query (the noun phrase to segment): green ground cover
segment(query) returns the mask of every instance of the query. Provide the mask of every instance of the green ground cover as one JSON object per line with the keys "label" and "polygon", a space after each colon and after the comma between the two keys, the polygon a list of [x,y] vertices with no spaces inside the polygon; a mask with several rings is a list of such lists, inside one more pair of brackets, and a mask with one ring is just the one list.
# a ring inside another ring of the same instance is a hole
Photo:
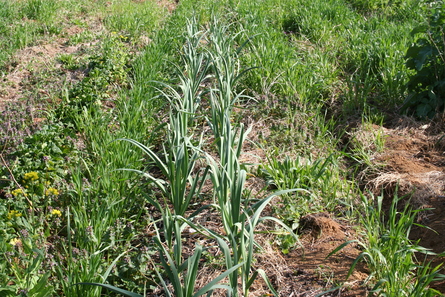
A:
{"label": "green ground cover", "polygon": [[[412,210],[406,209],[400,213],[393,207],[387,222],[382,218],[381,207],[373,207],[374,197],[362,194],[354,172],[368,166],[371,153],[360,141],[342,142],[350,121],[381,125],[386,120],[387,112],[400,109],[409,95],[418,89],[406,85],[417,71],[404,57],[413,43],[421,44],[411,32],[416,27],[427,24],[432,7],[441,4],[418,0],[386,1],[354,0],[270,1],[180,1],[171,13],[154,1],[78,1],[38,0],[4,1],[0,2],[0,70],[4,79],[21,61],[17,54],[24,48],[63,40],[64,45],[79,45],[78,52],[58,55],[62,71],[32,70],[38,80],[50,83],[53,76],[79,71],[84,75],[76,81],[59,84],[44,98],[32,86],[24,98],[4,104],[1,118],[0,145],[2,160],[0,187],[0,296],[100,296],[109,292],[150,295],[155,288],[163,287],[166,296],[199,296],[218,288],[234,296],[247,296],[254,280],[261,277],[272,295],[280,295],[265,272],[253,264],[262,245],[253,238],[258,225],[265,224],[279,231],[277,246],[284,253],[300,247],[297,233],[299,218],[313,212],[329,212],[355,223],[363,230],[361,259],[368,261],[371,272],[368,285],[377,294],[391,296],[434,296],[437,292],[427,287],[439,272],[427,263],[420,269],[413,253],[424,251],[408,238],[409,230],[414,223]],[[188,229],[211,241],[223,254],[219,259],[200,244],[187,254],[184,241]],[[434,115],[444,105],[414,99],[405,110],[419,116]],[[198,271],[205,265],[217,267],[221,274],[203,288],[197,286]],[[249,153],[249,147],[259,148],[265,156],[260,164],[246,164],[241,159],[242,153]],[[253,176],[264,179],[268,186],[256,196],[250,193],[245,183]],[[216,231],[198,221],[199,214],[211,210],[222,230]],[[438,85],[424,88],[438,95],[443,84],[443,76]],[[443,49],[439,43],[433,61],[443,60]],[[370,141],[381,148],[384,141],[378,133]],[[263,122],[263,130],[249,124]],[[434,34],[437,45],[443,31]],[[80,28],[76,34],[66,30],[73,27]],[[279,198],[284,207],[273,207]],[[272,209],[266,217],[263,212],[269,205]],[[394,234],[385,233],[391,223]],[[444,26],[438,20],[433,26]]]}

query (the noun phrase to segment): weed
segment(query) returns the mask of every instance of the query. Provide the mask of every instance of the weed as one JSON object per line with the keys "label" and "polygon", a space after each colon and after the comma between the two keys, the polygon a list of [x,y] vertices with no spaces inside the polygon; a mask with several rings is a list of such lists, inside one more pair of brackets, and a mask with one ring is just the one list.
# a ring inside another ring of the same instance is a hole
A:
{"label": "weed", "polygon": [[136,4],[129,1],[121,1],[110,7],[107,12],[107,16],[104,21],[105,25],[112,31],[119,32],[122,39],[126,40],[129,37],[132,42],[137,41],[138,36],[149,35],[159,24],[159,19],[160,21],[165,13],[163,12],[159,6],[154,3],[149,1],[137,3]]}
{"label": "weed", "polygon": [[[297,221],[299,217],[312,212],[327,211],[331,211],[336,204],[335,198],[344,191],[345,185],[339,182],[340,174],[335,156],[332,155],[325,159],[313,160],[299,157],[293,160],[287,156],[282,162],[273,157],[268,157],[268,163],[263,165],[261,174],[265,175],[269,185],[273,186],[280,190],[296,188],[306,189],[298,194],[284,195],[282,197],[284,207],[280,212],[283,217],[286,217],[286,220]],[[322,204],[317,197],[323,197]]]}
{"label": "weed", "polygon": [[[430,282],[444,278],[438,271],[440,267],[431,267],[431,263],[417,264],[415,253],[431,254],[432,253],[409,239],[409,234],[419,210],[411,210],[409,205],[406,201],[402,211],[398,211],[398,206],[404,197],[393,197],[390,207],[386,215],[383,209],[383,196],[368,200],[363,194],[362,201],[364,205],[365,213],[361,220],[365,229],[365,242],[354,240],[346,242],[334,250],[330,255],[334,254],[350,243],[358,243],[364,250],[354,261],[348,274],[348,278],[359,261],[365,260],[371,272],[369,278],[374,284],[372,292],[383,295],[400,296],[431,296],[440,292],[428,287]],[[421,277],[416,279],[416,267]],[[428,278],[422,277],[428,274]]]}
{"label": "weed", "polygon": [[408,50],[406,56],[408,68],[414,70],[414,74],[411,76],[407,86],[409,94],[405,101],[403,110],[413,112],[419,117],[424,118],[431,118],[437,113],[443,111],[444,107],[444,100],[442,95],[445,90],[445,74],[444,70],[445,60],[445,33],[444,29],[445,17],[445,5],[442,1],[438,1],[431,10],[431,15],[427,23],[415,28],[410,34],[419,36],[414,44]]}

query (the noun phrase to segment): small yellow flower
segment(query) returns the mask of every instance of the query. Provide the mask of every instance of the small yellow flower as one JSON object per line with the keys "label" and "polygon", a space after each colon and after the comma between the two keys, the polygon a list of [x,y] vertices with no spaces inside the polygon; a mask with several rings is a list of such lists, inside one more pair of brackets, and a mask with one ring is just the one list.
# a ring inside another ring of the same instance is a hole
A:
{"label": "small yellow flower", "polygon": [[56,196],[59,195],[59,191],[57,189],[50,187],[52,188],[48,188],[46,191],[46,194],[47,196],[52,195]]}
{"label": "small yellow flower", "polygon": [[62,214],[60,210],[54,209],[51,211],[51,214],[54,216],[61,217]]}
{"label": "small yellow flower", "polygon": [[18,238],[13,238],[15,239],[11,239],[9,243],[14,246],[20,245],[21,244],[21,240]]}
{"label": "small yellow flower", "polygon": [[8,220],[10,220],[14,218],[22,216],[23,215],[19,212],[15,210],[10,210],[12,211],[9,211],[7,216]]}
{"label": "small yellow flower", "polygon": [[20,189],[16,189],[11,192],[12,195],[16,197],[17,196],[20,194],[23,194],[23,190],[19,188]]}
{"label": "small yellow flower", "polygon": [[37,172],[28,172],[30,173],[26,173],[24,176],[24,179],[27,180],[36,181],[39,177]]}

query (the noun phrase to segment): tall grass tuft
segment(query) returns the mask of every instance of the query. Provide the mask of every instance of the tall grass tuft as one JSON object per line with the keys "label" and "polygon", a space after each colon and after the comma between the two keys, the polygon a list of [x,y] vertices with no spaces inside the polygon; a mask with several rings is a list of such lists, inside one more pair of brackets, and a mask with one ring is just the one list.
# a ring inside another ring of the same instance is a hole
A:
{"label": "tall grass tuft", "polygon": [[416,254],[435,255],[430,251],[424,248],[409,239],[410,230],[415,223],[416,214],[421,210],[412,210],[410,204],[405,201],[405,206],[399,211],[399,203],[405,197],[394,196],[386,213],[383,208],[383,196],[379,196],[375,199],[369,199],[362,194],[362,201],[365,211],[361,219],[364,229],[364,237],[366,241],[352,240],[344,243],[334,250],[330,255],[334,254],[350,243],[355,242],[363,248],[363,252],[355,259],[348,274],[348,278],[359,261],[365,260],[371,273],[368,278],[373,284],[371,292],[383,296],[434,296],[441,293],[428,286],[434,281],[444,279],[445,275],[439,273],[440,266],[432,267],[430,262],[419,263]]}

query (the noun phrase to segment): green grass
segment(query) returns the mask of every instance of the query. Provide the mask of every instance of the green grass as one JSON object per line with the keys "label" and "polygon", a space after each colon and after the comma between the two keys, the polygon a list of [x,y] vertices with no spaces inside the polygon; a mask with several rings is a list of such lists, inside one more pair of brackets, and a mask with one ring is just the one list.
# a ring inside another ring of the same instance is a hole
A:
{"label": "green grass", "polygon": [[[283,252],[299,247],[295,234],[300,216],[315,212],[333,212],[351,221],[364,214],[362,244],[365,250],[360,259],[366,259],[370,265],[372,286],[380,294],[398,294],[399,286],[420,296],[428,294],[428,284],[439,275],[438,268],[418,267],[414,252],[423,250],[406,238],[416,213],[408,209],[398,212],[395,204],[384,221],[380,203],[357,202],[361,194],[357,183],[345,169],[352,162],[356,169],[370,167],[373,151],[383,147],[384,139],[379,133],[365,136],[370,145],[353,135],[347,151],[341,146],[346,124],[350,118],[362,119],[362,125],[382,124],[384,111],[402,106],[410,72],[405,65],[404,56],[413,39],[409,32],[426,17],[422,2],[407,0],[395,3],[387,1],[302,0],[278,1],[180,1],[172,15],[152,1],[0,1],[0,63],[3,75],[15,67],[11,57],[24,47],[54,42],[63,36],[69,45],[91,45],[81,53],[58,55],[63,71],[86,70],[83,80],[66,84],[49,96],[60,104],[51,107],[35,92],[29,92],[34,104],[40,104],[37,111],[27,110],[23,99],[15,108],[9,107],[0,121],[3,165],[1,174],[0,239],[0,289],[8,296],[100,296],[103,288],[135,295],[163,286],[168,295],[195,296],[219,286],[234,295],[247,294],[258,274],[264,279],[272,294],[278,294],[263,270],[255,265],[255,252],[261,252],[261,244],[255,240],[255,227],[268,219],[284,230]],[[224,257],[220,276],[203,289],[196,288],[197,274],[202,265],[212,265],[213,255],[202,257],[207,248],[199,246],[184,258],[183,233],[186,228],[193,228],[220,249]],[[239,160],[249,146],[248,139],[254,132],[259,134],[257,147],[264,149],[267,160],[256,170]],[[204,209],[212,209],[220,222],[223,232],[215,232],[193,220]],[[264,189],[266,195],[251,196],[246,189],[246,181],[252,174],[266,179],[271,187]],[[252,121],[264,123],[265,130],[258,132],[249,126]],[[45,126],[34,127],[32,119],[46,117]],[[274,216],[262,217],[262,212],[270,203]],[[77,34],[69,34],[65,30],[70,27],[80,28]],[[212,185],[210,193],[201,193],[205,183]],[[174,285],[174,292],[168,292],[167,277]],[[278,194],[284,207],[273,202]],[[227,275],[228,284],[219,283]],[[396,271],[404,274],[395,280]],[[42,79],[51,74],[40,72]]]}
{"label": "green grass", "polygon": [[[441,266],[433,267],[430,261],[419,262],[416,257],[435,254],[409,239],[410,231],[415,224],[417,210],[412,210],[408,202],[403,207],[399,204],[403,198],[394,197],[386,214],[383,208],[383,196],[369,198],[362,196],[365,211],[362,218],[366,242],[358,241],[357,243],[363,248],[363,252],[356,258],[348,274],[348,278],[358,262],[364,258],[371,272],[367,280],[373,284],[370,292],[380,295],[397,296],[434,296],[441,293],[434,289],[428,287],[433,280],[442,280],[445,276],[438,273]],[[357,241],[353,240],[343,244],[331,253],[335,253],[349,243]]]}

